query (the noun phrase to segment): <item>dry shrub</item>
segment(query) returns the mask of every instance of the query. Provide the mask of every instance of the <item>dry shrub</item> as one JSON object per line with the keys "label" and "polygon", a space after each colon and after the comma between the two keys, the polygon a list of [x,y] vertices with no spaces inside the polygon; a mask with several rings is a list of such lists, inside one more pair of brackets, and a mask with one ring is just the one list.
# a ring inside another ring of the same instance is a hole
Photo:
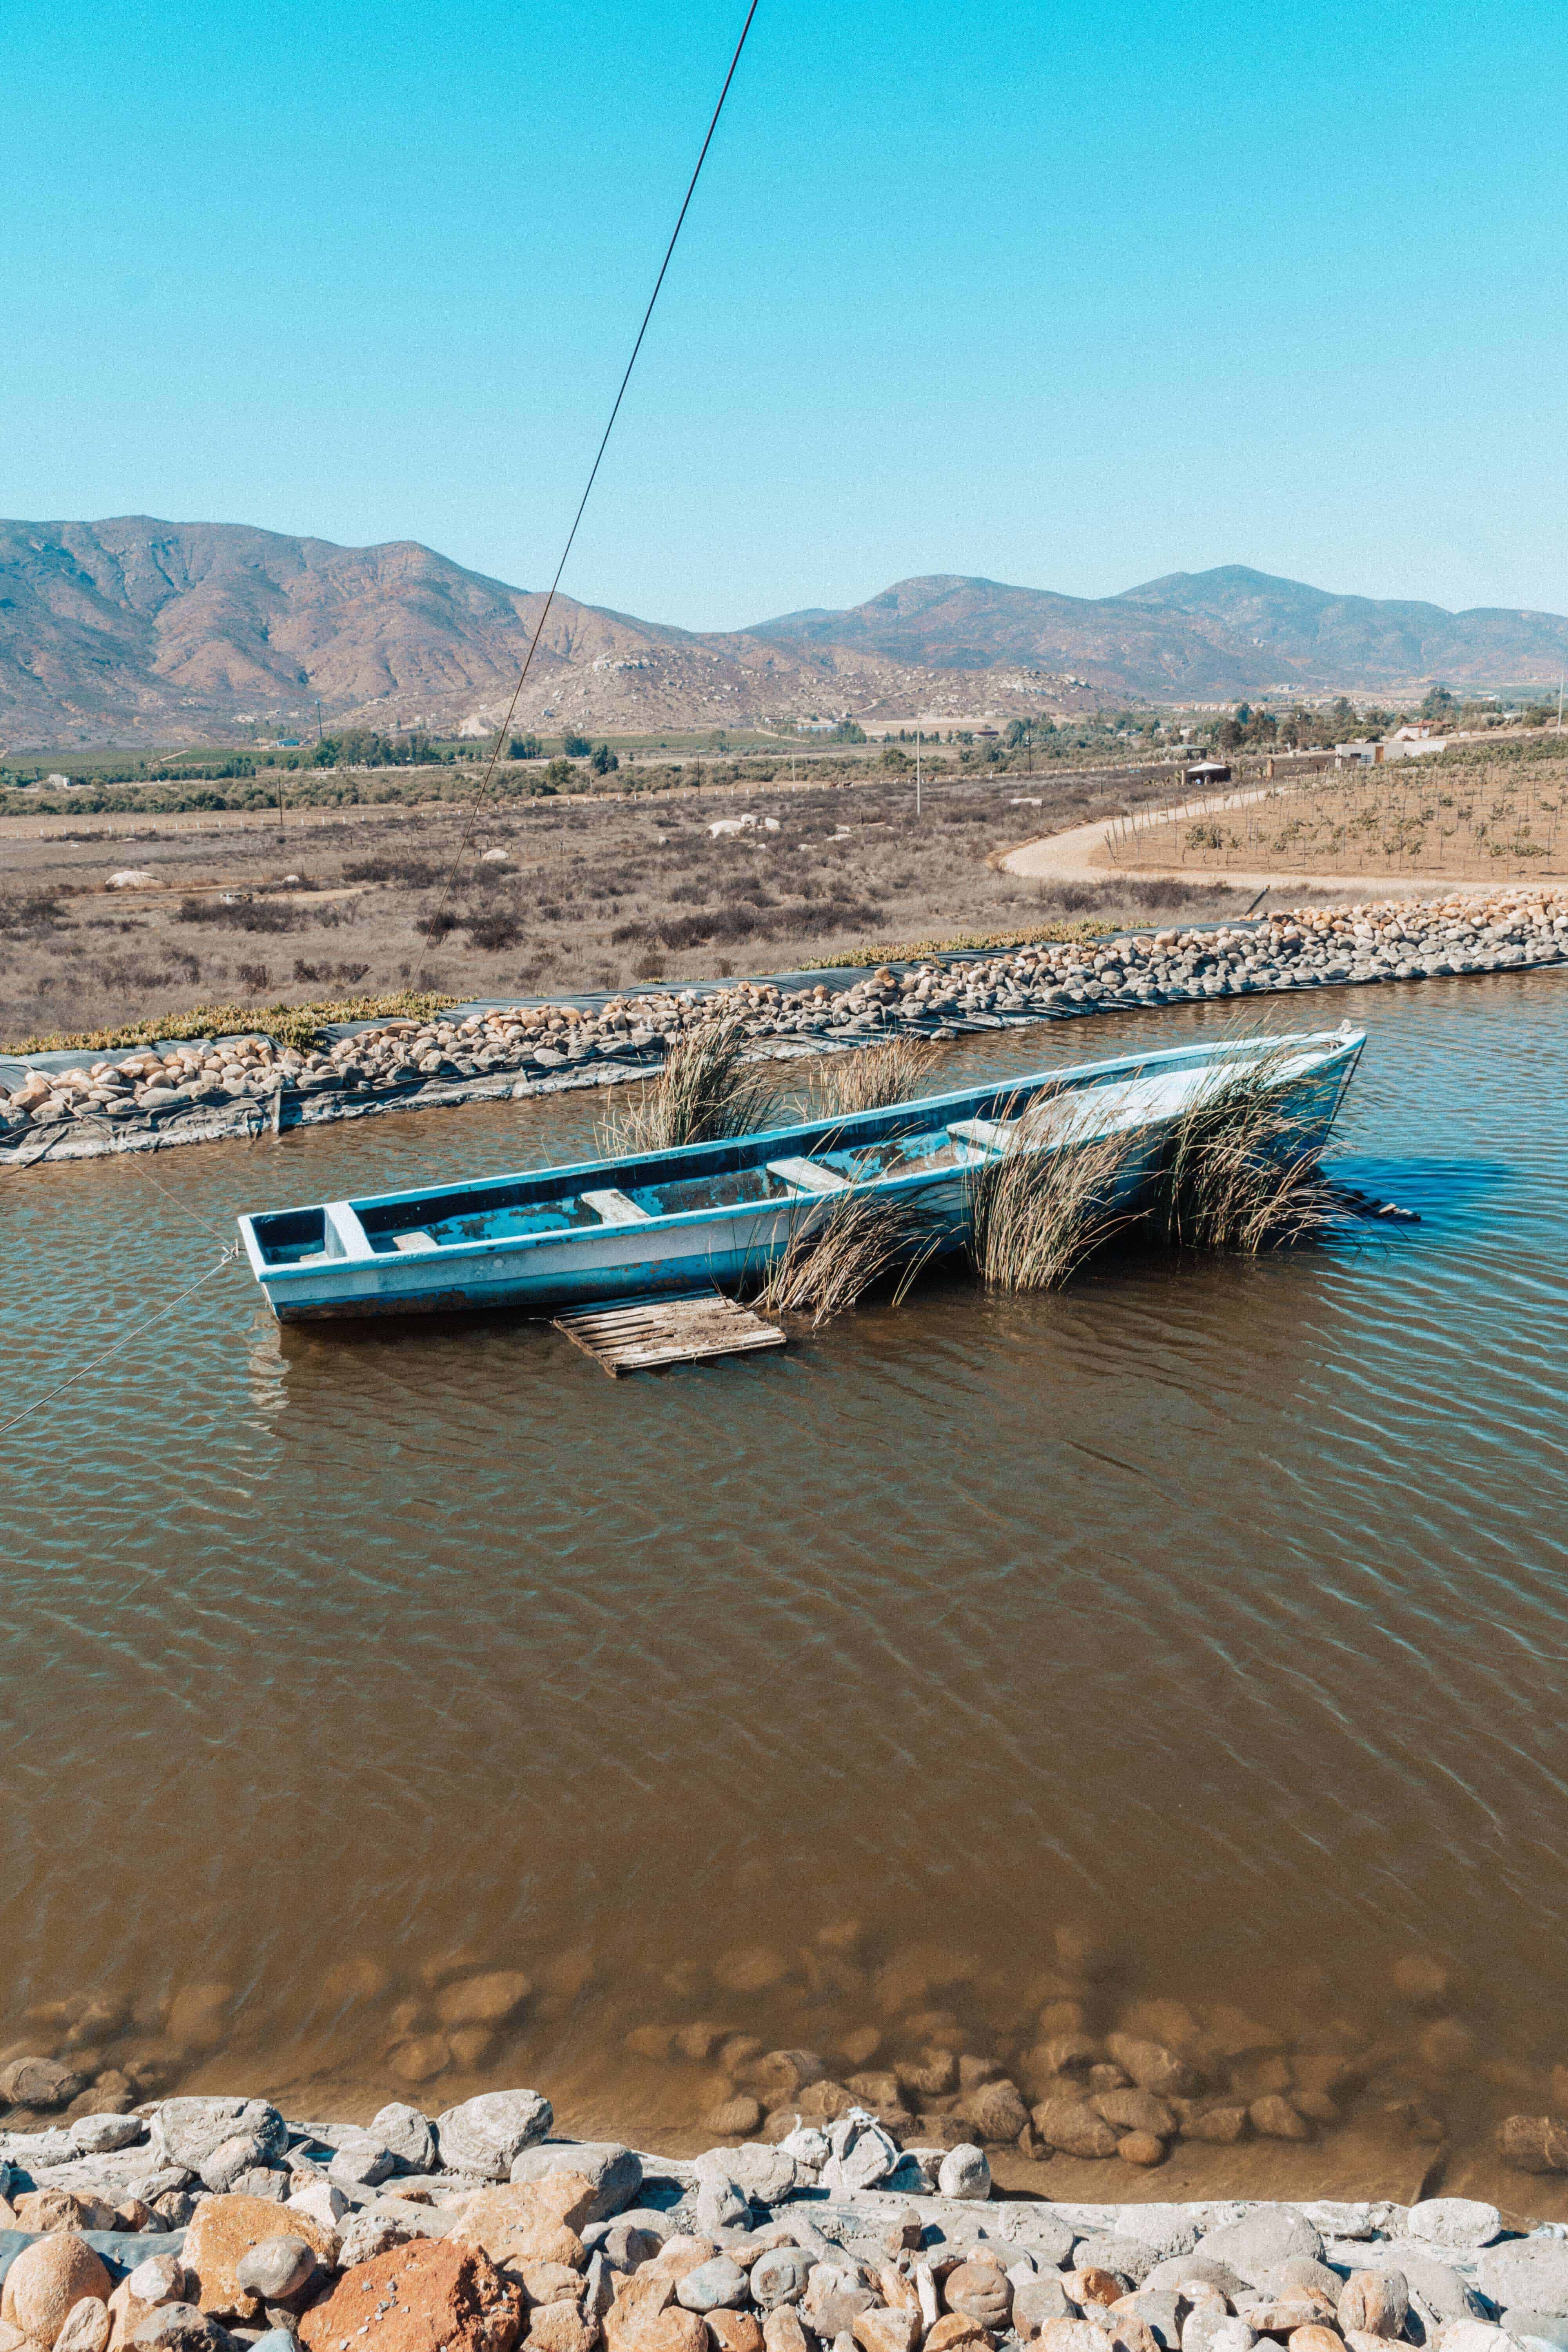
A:
{"label": "dry shrub", "polygon": [[784,1249],[775,1258],[753,1303],[767,1312],[808,1315],[813,1329],[853,1306],[877,1283],[898,1274],[894,1303],[900,1303],[921,1269],[951,1237],[947,1227],[921,1208],[873,1186],[851,1186],[826,1200],[795,1226]]}
{"label": "dry shrub", "polygon": [[660,1073],[638,1087],[636,1098],[615,1106],[599,1134],[604,1150],[612,1154],[642,1153],[749,1134],[767,1127],[776,1115],[779,1098],[773,1069],[744,1062],[746,1036],[741,1018],[702,1024],[679,1039],[669,1050]]}

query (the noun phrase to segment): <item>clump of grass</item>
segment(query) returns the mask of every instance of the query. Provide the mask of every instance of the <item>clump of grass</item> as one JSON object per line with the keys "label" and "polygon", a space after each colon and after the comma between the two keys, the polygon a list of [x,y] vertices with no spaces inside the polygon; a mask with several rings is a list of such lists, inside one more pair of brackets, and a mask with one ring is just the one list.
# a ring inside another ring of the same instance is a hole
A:
{"label": "clump of grass", "polygon": [[[1135,1132],[1073,1138],[1085,1122],[1087,1108],[1079,1097],[1065,1120],[1062,1103],[1035,1098],[1018,1118],[1005,1146],[966,1171],[964,1181],[972,1261],[983,1283],[1012,1291],[1056,1289],[1063,1286],[1084,1262],[1133,1219],[1126,1202],[1135,1177],[1131,1164],[1147,1142]],[[1091,1090],[1097,1109],[1107,1100],[1100,1090]]]}
{"label": "clump of grass", "polygon": [[964,932],[942,938],[897,942],[883,940],[852,945],[828,957],[803,961],[798,968],[804,971],[869,967],[898,962],[917,962],[948,954],[978,951],[994,951],[1036,944],[1085,942],[1113,933],[1120,927],[1104,921],[1060,920],[995,932]]}
{"label": "clump of grass", "polygon": [[78,1049],[104,1052],[125,1046],[225,1035],[265,1034],[279,1044],[309,1052],[317,1045],[325,1024],[380,1018],[411,1018],[423,1023],[460,1002],[457,997],[440,992],[403,991],[389,994],[363,995],[297,1006],[207,1004],[115,1027],[37,1035],[5,1050],[24,1054]]}
{"label": "clump of grass", "polygon": [[926,1089],[939,1054],[931,1041],[916,1037],[894,1036],[876,1045],[844,1052],[823,1058],[812,1070],[814,1092],[824,1112],[851,1114],[909,1101]]}
{"label": "clump of grass", "polygon": [[779,1098],[774,1072],[743,1059],[747,1040],[742,1019],[703,1023],[676,1041],[658,1075],[640,1087],[635,1099],[617,1104],[601,1129],[601,1144],[612,1153],[647,1152],[752,1133],[766,1127],[776,1115]]}
{"label": "clump of grass", "polygon": [[876,1284],[896,1274],[899,1277],[893,1303],[900,1304],[921,1269],[951,1238],[949,1228],[919,1207],[868,1187],[850,1187],[826,1201],[795,1228],[784,1249],[773,1262],[753,1303],[767,1312],[808,1315],[813,1329],[852,1307]]}
{"label": "clump of grass", "polygon": [[1213,1072],[1173,1123],[1168,1138],[1154,1213],[1163,1239],[1177,1246],[1257,1254],[1321,1236],[1340,1217],[1330,1188],[1321,1175],[1321,1145],[1303,1141],[1300,1118],[1280,1088],[1284,1065],[1295,1049],[1283,1043],[1246,1062]]}

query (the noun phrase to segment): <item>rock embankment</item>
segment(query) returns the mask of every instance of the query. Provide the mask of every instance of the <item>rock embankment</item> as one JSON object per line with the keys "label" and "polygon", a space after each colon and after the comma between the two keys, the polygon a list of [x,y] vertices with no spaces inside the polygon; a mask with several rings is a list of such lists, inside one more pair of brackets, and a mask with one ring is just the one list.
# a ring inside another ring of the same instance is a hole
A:
{"label": "rock embankment", "polygon": [[262,2099],[184,2097],[0,2140],[11,2226],[0,2237],[0,2352],[111,2352],[121,2345],[216,2352],[242,2344],[293,2352],[1384,2352],[1398,2343],[1449,2352],[1561,2352],[1568,2341],[1568,2237],[1511,2222],[1479,2200],[1084,2205],[998,2197],[980,2146],[902,2146],[858,2106],[825,2126],[799,2117],[779,2140],[718,2147],[691,2162],[554,2136],[551,2103],[530,2089],[474,2096],[436,2116],[394,2103],[362,2127],[292,2122]]}
{"label": "rock embankment", "polygon": [[0,1097],[0,1166],[252,1131],[263,1124],[293,1125],[631,1077],[657,1064],[684,1031],[717,1020],[738,1020],[761,1050],[826,1050],[899,1031],[941,1038],[1028,1021],[1202,1000],[1525,969],[1568,959],[1568,894],[1513,890],[1419,904],[1391,902],[1273,915],[1261,923],[1030,946],[978,957],[879,967],[846,986],[821,982],[790,991],[764,982],[618,996],[588,1007],[563,1003],[518,1005],[453,1019],[385,1020],[310,1053],[252,1037],[142,1048],[57,1071],[38,1068]]}

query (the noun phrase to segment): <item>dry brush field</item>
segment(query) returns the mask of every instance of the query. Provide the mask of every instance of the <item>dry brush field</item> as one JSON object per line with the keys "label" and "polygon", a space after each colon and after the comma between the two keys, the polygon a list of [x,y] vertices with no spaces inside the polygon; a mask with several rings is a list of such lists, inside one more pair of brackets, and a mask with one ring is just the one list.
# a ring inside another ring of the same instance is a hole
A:
{"label": "dry brush field", "polygon": [[1129,837],[1119,837],[1106,862],[1120,873],[1177,866],[1194,874],[1279,870],[1310,874],[1425,876],[1489,884],[1555,878],[1568,872],[1568,755],[1548,744],[1525,746],[1510,754],[1468,751],[1374,767],[1351,767],[1301,784],[1289,783],[1242,806],[1222,807],[1164,825],[1145,821]]}
{"label": "dry brush field", "polygon": [[[996,871],[988,856],[1028,834],[1083,819],[1082,786],[1037,782],[1041,807],[1016,805],[1016,778],[944,783],[928,791],[917,822],[911,789],[900,782],[795,793],[760,790],[742,801],[546,799],[481,814],[450,895],[442,900],[463,829],[453,807],[354,813],[353,823],[196,830],[190,816],[125,837],[5,841],[0,847],[0,1035],[5,1040],[163,1016],[202,1003],[305,1003],[422,985],[466,997],[536,994],[793,968],[875,941],[1013,929],[1071,915],[1124,922],[1177,909],[1189,916],[1235,911],[1237,898],[1221,885],[1121,884],[1061,887]],[[746,813],[756,820],[746,831],[714,835],[713,823]],[[138,887],[110,888],[110,875],[131,868],[151,878]]]}

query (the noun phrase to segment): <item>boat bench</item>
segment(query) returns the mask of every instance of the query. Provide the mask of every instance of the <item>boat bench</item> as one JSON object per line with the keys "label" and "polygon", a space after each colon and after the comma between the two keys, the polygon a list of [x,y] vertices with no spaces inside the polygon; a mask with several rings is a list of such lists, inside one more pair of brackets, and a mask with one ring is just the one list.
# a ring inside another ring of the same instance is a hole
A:
{"label": "boat bench", "polygon": [[584,1203],[596,1213],[605,1224],[614,1226],[649,1221],[649,1213],[639,1206],[622,1192],[613,1188],[584,1192],[581,1196]]}
{"label": "boat bench", "polygon": [[950,1123],[945,1132],[955,1140],[1004,1150],[1010,1144],[1016,1130],[1018,1121],[996,1121],[981,1118],[974,1118]]}
{"label": "boat bench", "polygon": [[805,1157],[791,1157],[766,1163],[767,1172],[805,1192],[821,1195],[828,1195],[848,1188],[848,1179]]}

